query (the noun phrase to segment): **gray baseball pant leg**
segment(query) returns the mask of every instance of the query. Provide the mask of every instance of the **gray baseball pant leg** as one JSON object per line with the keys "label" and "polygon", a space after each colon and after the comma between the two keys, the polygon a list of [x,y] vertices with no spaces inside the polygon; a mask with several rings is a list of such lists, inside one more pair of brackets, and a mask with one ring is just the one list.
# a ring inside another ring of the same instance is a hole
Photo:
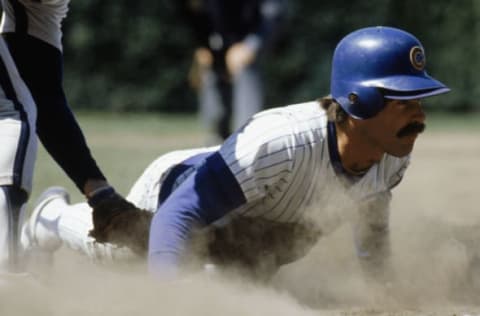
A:
{"label": "gray baseball pant leg", "polygon": [[25,191],[14,186],[0,186],[0,262],[0,269],[9,272],[21,272],[24,268],[21,258],[22,254],[21,252],[20,239],[21,226],[24,218],[24,207],[28,197],[27,193]]}
{"label": "gray baseball pant leg", "polygon": [[249,119],[253,115],[263,109],[263,86],[259,69],[257,64],[252,64],[236,75],[233,79],[233,129],[236,130],[243,126]]}

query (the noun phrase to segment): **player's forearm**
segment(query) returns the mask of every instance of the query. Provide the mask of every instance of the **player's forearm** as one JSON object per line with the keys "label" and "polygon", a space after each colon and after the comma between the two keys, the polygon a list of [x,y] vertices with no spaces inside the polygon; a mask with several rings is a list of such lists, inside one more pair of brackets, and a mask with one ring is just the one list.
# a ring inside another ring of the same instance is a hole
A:
{"label": "player's forearm", "polygon": [[166,199],[154,216],[150,229],[149,250],[149,267],[152,273],[156,275],[161,275],[168,274],[166,271],[174,272],[178,266],[181,258],[186,249],[188,240],[194,227],[201,227],[205,225],[205,220],[202,216],[203,213],[201,209],[200,200],[194,185],[195,174],[193,174]]}
{"label": "player's forearm", "polygon": [[361,203],[357,220],[354,231],[356,249],[360,264],[365,275],[368,279],[382,283],[386,282],[391,276],[393,272],[391,261],[391,249],[389,227],[389,204],[391,196],[389,192],[386,192]]}
{"label": "player's forearm", "polygon": [[44,108],[39,104],[38,109],[37,133],[43,145],[49,153],[76,185],[81,192],[85,194],[85,185],[88,180],[107,180],[93,158],[84,136],[78,124],[73,115],[67,107],[57,103],[58,109]]}
{"label": "player's forearm", "polygon": [[[164,279],[174,278],[177,276],[181,258],[185,251],[190,234],[194,226],[201,226],[197,223],[200,222],[192,216],[186,215],[190,218],[183,218],[183,216],[155,216],[152,222],[150,233],[149,252],[148,257],[149,269],[151,273]],[[170,211],[168,208],[160,211]],[[190,212],[184,212],[187,214]]]}
{"label": "player's forearm", "polygon": [[362,271],[366,279],[380,284],[384,284],[393,278],[393,269],[391,261],[391,249],[388,228],[389,227],[379,228],[378,231],[371,232],[368,237],[363,240],[363,245],[357,245],[357,254]]}
{"label": "player's forearm", "polygon": [[233,199],[231,193],[226,193],[226,188],[234,187],[237,183],[231,183],[227,180],[235,181],[225,163],[218,153],[208,157],[206,162],[187,178],[164,202],[154,216],[150,230],[149,255],[149,268],[152,274],[168,278],[174,277],[177,272],[182,257],[186,251],[191,234],[194,229],[205,226],[222,217],[245,201],[243,195]]}

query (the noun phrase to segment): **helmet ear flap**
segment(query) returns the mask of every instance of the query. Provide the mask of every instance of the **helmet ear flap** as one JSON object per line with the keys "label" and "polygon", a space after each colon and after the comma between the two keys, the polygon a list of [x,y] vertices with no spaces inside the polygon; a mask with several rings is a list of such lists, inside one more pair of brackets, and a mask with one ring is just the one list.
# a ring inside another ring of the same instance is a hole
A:
{"label": "helmet ear flap", "polygon": [[343,93],[341,93],[342,97],[337,98],[336,100],[349,115],[357,119],[367,119],[372,117],[382,110],[385,104],[384,101],[384,97],[380,89],[373,87],[368,87],[356,84],[345,85],[350,88]]}

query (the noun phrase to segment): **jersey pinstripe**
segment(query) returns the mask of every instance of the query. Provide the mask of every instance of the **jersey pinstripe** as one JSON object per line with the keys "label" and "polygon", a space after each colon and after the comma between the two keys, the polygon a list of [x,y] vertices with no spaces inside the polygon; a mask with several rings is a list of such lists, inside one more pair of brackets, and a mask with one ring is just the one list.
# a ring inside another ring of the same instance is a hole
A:
{"label": "jersey pinstripe", "polygon": [[[348,178],[337,174],[333,167],[329,152],[326,114],[317,101],[266,110],[256,115],[239,131],[228,139],[220,148],[212,147],[174,151],[158,158],[148,166],[133,186],[126,198],[138,206],[152,212],[163,210],[159,203],[159,194],[166,179],[175,166],[196,155],[219,150],[239,184],[247,202],[212,224],[217,227],[226,226],[237,217],[259,218],[274,223],[313,223],[323,235],[330,233],[341,224],[352,218],[352,210],[376,195],[389,198],[391,189],[399,182],[408,164],[409,157],[398,158],[387,155],[361,178]],[[82,216],[83,220],[70,221],[61,228],[69,233],[62,235],[62,239],[76,249],[82,249],[87,255],[93,256],[87,246],[91,240],[88,236],[86,227],[91,227],[91,209],[84,203],[74,213]],[[388,223],[388,209],[364,215],[370,217],[380,226]],[[109,257],[105,249],[95,248],[95,258]],[[68,217],[72,212],[67,208],[61,212],[61,217]],[[298,248],[295,253],[305,254],[304,248]]]}
{"label": "jersey pinstripe", "polygon": [[[295,223],[313,219],[325,234],[352,216],[351,210],[364,200],[368,200],[377,194],[388,193],[402,178],[409,161],[409,157],[397,158],[387,154],[361,178],[349,178],[336,174],[329,154],[326,113],[317,101],[266,110],[254,116],[244,127],[229,138],[218,150],[234,175],[246,199],[246,203],[212,224],[218,226],[224,226],[236,217],[262,218],[272,222]],[[163,181],[173,167],[189,157],[214,150],[210,147],[190,150],[176,151],[160,157],[149,166],[133,187],[128,197],[138,205],[155,212],[158,207],[158,197]]]}
{"label": "jersey pinstripe", "polygon": [[61,26],[63,19],[67,16],[69,0],[44,0],[40,1],[26,0],[2,0],[3,11],[0,29],[2,33],[23,31],[54,46],[62,51],[62,35]]}
{"label": "jersey pinstripe", "polygon": [[[256,115],[239,131],[231,137],[220,147],[219,151],[231,170],[240,186],[247,202],[213,224],[223,225],[236,216],[258,217],[272,221],[286,223],[296,223],[314,217],[326,232],[334,227],[333,222],[337,223],[349,215],[337,211],[340,207],[351,208],[363,200],[369,199],[376,194],[387,192],[401,180],[409,161],[409,157],[398,158],[387,155],[361,178],[347,178],[337,175],[332,164],[328,147],[327,126],[327,115],[318,102],[308,102],[264,111]],[[162,183],[171,168],[191,156],[215,149],[207,148],[172,152],[159,158],[149,166],[133,187],[129,197],[142,207],[155,211],[158,206],[158,196]]]}
{"label": "jersey pinstripe", "polygon": [[[237,217],[257,218],[274,223],[313,223],[324,235],[333,231],[342,223],[355,221],[359,205],[376,197],[389,197],[391,189],[399,183],[409,163],[409,156],[398,158],[386,155],[362,177],[350,178],[335,171],[329,152],[326,114],[318,102],[308,102],[264,111],[256,115],[240,130],[231,136],[218,150],[240,186],[246,202],[211,224],[217,227],[226,226]],[[216,149],[210,148],[176,151],[160,157],[149,166],[133,187],[127,198],[138,205],[154,212],[161,208],[158,197],[166,178],[174,167],[190,157]],[[388,226],[388,208],[375,214],[377,225]]]}
{"label": "jersey pinstripe", "polygon": [[321,213],[326,207],[349,205],[346,209],[374,195],[386,192],[399,182],[409,161],[409,157],[399,158],[387,155],[361,178],[351,178],[337,175],[330,159],[327,131],[327,115],[317,101],[264,111],[253,117],[252,121],[235,136],[228,139],[219,151],[237,180],[247,200],[246,204],[233,211],[230,216],[258,217],[275,222],[290,223],[300,222],[312,217],[318,218],[322,228],[335,226],[327,223],[333,219],[336,223],[341,217],[351,215],[338,212],[334,218],[329,218],[331,212]]}

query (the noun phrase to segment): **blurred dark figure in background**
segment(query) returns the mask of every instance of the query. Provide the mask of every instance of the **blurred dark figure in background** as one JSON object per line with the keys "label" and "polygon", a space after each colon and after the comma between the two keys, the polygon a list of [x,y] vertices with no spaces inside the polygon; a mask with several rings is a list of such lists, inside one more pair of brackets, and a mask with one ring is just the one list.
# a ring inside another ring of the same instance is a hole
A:
{"label": "blurred dark figure in background", "polygon": [[198,95],[201,116],[208,129],[222,139],[227,138],[232,130],[236,130],[242,125],[255,113],[263,109],[263,90],[259,68],[259,61],[262,54],[272,43],[278,35],[285,14],[286,0],[186,0],[183,9],[194,31],[198,42],[193,58],[193,62],[189,77],[192,87],[197,91]]}

